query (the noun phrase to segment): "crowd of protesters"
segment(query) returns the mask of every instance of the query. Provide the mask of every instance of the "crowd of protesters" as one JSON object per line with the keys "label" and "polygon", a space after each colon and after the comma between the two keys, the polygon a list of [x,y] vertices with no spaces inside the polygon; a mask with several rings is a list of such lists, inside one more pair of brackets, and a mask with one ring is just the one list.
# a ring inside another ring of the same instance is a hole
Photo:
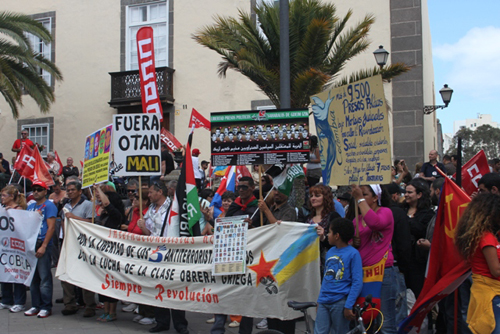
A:
{"label": "crowd of protesters", "polygon": [[[361,291],[363,268],[383,262],[385,267],[380,294],[380,308],[384,317],[380,333],[397,333],[398,324],[408,315],[408,308],[418,297],[424,284],[428,257],[440,194],[444,179],[436,167],[451,177],[456,171],[457,157],[445,155],[440,163],[437,150],[429,151],[429,162],[416,164],[414,174],[403,160],[394,160],[391,183],[383,185],[354,185],[335,190],[321,183],[321,166],[316,137],[311,135],[311,159],[301,186],[294,188],[290,197],[274,187],[272,175],[265,174],[258,180],[250,176],[240,177],[234,192],[228,191],[223,194],[221,207],[211,205],[215,190],[208,187],[207,171],[209,162],[197,160],[201,152],[195,148],[192,153],[202,216],[200,229],[202,235],[212,234],[215,218],[246,215],[249,228],[261,226],[259,210],[263,213],[263,224],[278,224],[282,221],[315,224],[320,241],[322,283],[314,333],[345,333],[349,328],[349,322],[355,318],[352,308]],[[38,211],[44,216],[36,247],[37,267],[30,287],[31,307],[26,311],[26,288],[19,284],[2,283],[2,302],[0,308],[15,313],[24,311],[25,316],[49,317],[52,311],[53,287],[51,268],[56,266],[64,234],[63,221],[68,217],[91,223],[94,216],[96,224],[137,234],[164,236],[166,232],[163,225],[178,182],[165,177],[176,168],[167,147],[162,146],[162,176],[139,182],[135,179],[126,180],[126,197],[116,192],[116,178],[94,187],[97,204],[93,210],[91,191],[82,189],[79,169],[73,165],[73,158],[67,157],[67,166],[59,166],[52,151],[47,154],[47,164],[56,184],[50,188],[42,181],[29,182],[23,179],[18,184],[11,166],[0,152],[0,173],[1,201],[5,209]],[[485,327],[484,333],[500,332],[495,324],[500,324],[499,249],[500,216],[498,212],[500,201],[500,159],[490,160],[490,172],[479,181],[480,194],[475,197],[459,224],[456,242],[463,257],[472,263],[472,276],[459,287],[459,333],[470,333],[466,321],[474,321]],[[91,318],[102,312],[96,319],[102,323],[118,320],[118,300],[82,289],[62,281],[63,296],[55,301],[64,303],[63,316],[73,315],[84,306],[83,317]],[[185,311],[129,303],[122,308],[122,312],[137,312],[132,321],[145,325],[155,325],[148,330],[153,333],[169,330],[171,321],[177,333],[189,333]],[[450,333],[453,329],[453,294],[441,301],[436,317],[429,316],[423,332],[434,327],[439,333]],[[295,333],[295,321],[267,318],[258,320],[256,328],[280,330],[284,333]],[[230,327],[239,327],[239,333],[251,333],[255,319],[231,314]],[[209,333],[224,334],[227,315],[217,314],[207,320],[212,326]],[[12,151],[18,153],[23,145],[33,145],[24,129],[21,138],[15,142]],[[490,325],[485,325],[478,312],[486,310]],[[306,189],[305,203],[299,203],[297,194],[302,192]],[[259,186],[268,196],[259,199]]]}

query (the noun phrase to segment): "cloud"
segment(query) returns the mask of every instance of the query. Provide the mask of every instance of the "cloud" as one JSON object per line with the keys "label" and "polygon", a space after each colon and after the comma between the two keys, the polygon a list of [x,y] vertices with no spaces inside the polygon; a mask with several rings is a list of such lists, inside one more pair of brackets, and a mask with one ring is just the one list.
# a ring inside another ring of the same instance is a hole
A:
{"label": "cloud", "polygon": [[450,71],[446,75],[447,84],[457,92],[477,98],[486,100],[496,98],[500,89],[500,42],[500,27],[489,26],[480,28],[476,27],[470,30],[458,41],[454,44],[448,44],[438,45],[433,48],[433,56],[437,59],[450,66]]}

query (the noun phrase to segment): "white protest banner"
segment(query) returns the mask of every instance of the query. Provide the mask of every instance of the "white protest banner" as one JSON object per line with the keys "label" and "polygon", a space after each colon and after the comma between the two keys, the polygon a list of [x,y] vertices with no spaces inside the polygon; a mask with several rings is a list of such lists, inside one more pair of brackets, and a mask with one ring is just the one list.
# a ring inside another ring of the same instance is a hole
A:
{"label": "white protest banner", "polygon": [[7,283],[20,283],[29,286],[32,280],[37,261],[35,253],[36,242],[42,221],[42,217],[38,212],[19,210],[6,210],[0,206],[0,282]]}
{"label": "white protest banner", "polygon": [[132,234],[70,219],[66,225],[66,233],[56,275],[59,279],[100,294],[126,301],[168,308],[215,314],[237,314],[252,317],[266,317],[289,319],[300,317],[301,313],[294,311],[286,306],[287,300],[316,301],[320,287],[319,244],[314,225],[284,222],[248,230],[248,242],[246,252],[246,274],[218,276],[212,276],[212,262],[214,258],[214,236],[196,237],[155,237]]}
{"label": "white protest banner", "polygon": [[113,120],[113,124],[114,134],[113,138],[115,163],[118,167],[115,173],[116,176],[157,176],[161,174],[161,157],[160,144],[161,146],[160,134],[161,124],[157,113],[151,113],[149,114],[126,114],[114,115]]}

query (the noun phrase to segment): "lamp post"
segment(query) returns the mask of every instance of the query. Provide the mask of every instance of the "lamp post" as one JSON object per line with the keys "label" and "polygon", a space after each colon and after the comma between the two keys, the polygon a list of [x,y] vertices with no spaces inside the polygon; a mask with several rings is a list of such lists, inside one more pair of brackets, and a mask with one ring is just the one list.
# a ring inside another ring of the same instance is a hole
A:
{"label": "lamp post", "polygon": [[423,112],[427,115],[432,113],[436,110],[439,109],[443,109],[447,107],[451,100],[453,89],[449,88],[447,84],[444,85],[444,86],[439,92],[441,95],[444,105],[436,105],[424,106]]}
{"label": "lamp post", "polygon": [[378,49],[375,51],[373,53],[377,63],[380,67],[382,70],[382,67],[386,64],[388,60],[389,52],[384,49],[382,45],[380,45]]}

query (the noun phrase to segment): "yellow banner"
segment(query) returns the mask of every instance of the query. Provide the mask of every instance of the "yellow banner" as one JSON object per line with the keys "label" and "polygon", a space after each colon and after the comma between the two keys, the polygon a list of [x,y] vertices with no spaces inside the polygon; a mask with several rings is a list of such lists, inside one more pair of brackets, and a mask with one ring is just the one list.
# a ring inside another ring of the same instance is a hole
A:
{"label": "yellow banner", "polygon": [[368,184],[382,184],[391,182],[391,142],[388,115],[381,76],[376,76],[326,91],[311,97],[312,111],[314,116],[319,142],[319,146],[324,183],[331,185]]}
{"label": "yellow banner", "polygon": [[83,188],[88,187],[95,183],[101,183],[108,180],[109,166],[109,160],[111,148],[112,136],[112,125],[109,125],[100,129],[86,137],[85,146],[85,152],[82,179],[82,184]]}

